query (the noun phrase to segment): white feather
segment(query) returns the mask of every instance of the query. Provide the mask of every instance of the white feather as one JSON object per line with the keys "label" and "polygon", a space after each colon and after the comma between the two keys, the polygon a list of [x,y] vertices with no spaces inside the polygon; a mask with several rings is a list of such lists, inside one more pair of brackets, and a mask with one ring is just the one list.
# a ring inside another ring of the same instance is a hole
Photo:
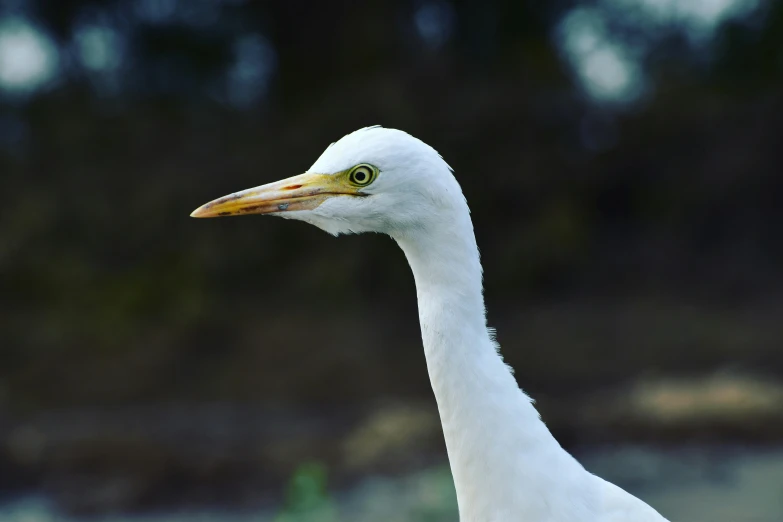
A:
{"label": "white feather", "polygon": [[363,190],[370,198],[337,197],[328,200],[314,210],[279,214],[285,217],[307,221],[333,234],[364,232],[378,232],[390,235],[404,251],[415,278],[423,343],[429,375],[440,415],[456,488],[461,522],[665,522],[664,518],[642,501],[589,472],[558,444],[498,353],[498,346],[486,325],[481,266],[468,206],[451,169],[433,148],[403,132],[371,126],[348,135],[330,146],[308,171],[316,173],[337,173],[360,163],[370,163],[380,170],[377,180]]}

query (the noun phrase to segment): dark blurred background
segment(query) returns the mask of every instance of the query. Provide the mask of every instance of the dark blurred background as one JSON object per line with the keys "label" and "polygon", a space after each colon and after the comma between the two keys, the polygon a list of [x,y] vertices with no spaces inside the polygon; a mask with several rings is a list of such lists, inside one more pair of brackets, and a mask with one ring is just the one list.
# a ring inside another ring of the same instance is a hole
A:
{"label": "dark blurred background", "polygon": [[0,0],[0,491],[2,520],[54,521],[155,512],[160,520],[335,520],[436,521],[457,519],[442,437],[421,351],[413,281],[404,258],[390,239],[376,235],[335,239],[307,225],[265,218],[194,221],[189,211],[220,195],[304,172],[328,144],[356,128],[376,124],[403,129],[434,146],[451,164],[471,206],[484,264],[489,319],[521,386],[532,395],[557,438],[595,471],[640,495],[673,520],[777,521],[783,519],[783,272],[783,175],[783,3],[770,0],[421,1],[77,0]]}

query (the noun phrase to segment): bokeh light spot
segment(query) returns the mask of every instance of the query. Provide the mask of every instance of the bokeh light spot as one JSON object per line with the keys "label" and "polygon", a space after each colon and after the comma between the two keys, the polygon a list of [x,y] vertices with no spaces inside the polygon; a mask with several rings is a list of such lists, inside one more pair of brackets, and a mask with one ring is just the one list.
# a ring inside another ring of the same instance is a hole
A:
{"label": "bokeh light spot", "polygon": [[20,93],[35,91],[53,79],[56,74],[59,60],[58,49],[49,37],[22,18],[8,18],[0,22],[0,88],[7,91]]}
{"label": "bokeh light spot", "polygon": [[601,12],[594,9],[574,9],[562,21],[559,28],[560,44],[572,66],[584,90],[595,100],[609,102],[631,102],[638,98],[644,88],[644,79],[641,68],[624,46],[611,40],[606,29],[606,24]]}
{"label": "bokeh light spot", "polygon": [[108,27],[96,26],[86,26],[77,30],[75,36],[75,42],[79,59],[82,65],[86,68],[93,71],[111,71],[117,69],[122,63],[123,43],[116,31]]}
{"label": "bokeh light spot", "polygon": [[134,4],[136,16],[147,23],[160,24],[171,22],[176,13],[178,0],[136,0]]}
{"label": "bokeh light spot", "polygon": [[230,102],[240,108],[248,107],[256,104],[266,94],[269,82],[276,66],[276,54],[270,43],[262,36],[258,34],[251,34],[240,37],[234,44],[235,61],[228,71],[228,81],[227,94]]}
{"label": "bokeh light spot", "polygon": [[445,44],[450,38],[453,32],[456,18],[453,7],[448,3],[444,1],[432,1],[424,3],[415,11],[414,18],[414,22],[418,33],[427,46],[434,48],[438,48]]}

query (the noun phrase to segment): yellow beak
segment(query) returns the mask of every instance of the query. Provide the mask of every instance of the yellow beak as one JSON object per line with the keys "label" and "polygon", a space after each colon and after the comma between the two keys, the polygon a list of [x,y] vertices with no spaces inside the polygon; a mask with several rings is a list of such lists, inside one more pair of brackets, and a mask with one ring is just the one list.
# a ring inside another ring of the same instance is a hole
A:
{"label": "yellow beak", "polygon": [[191,213],[191,217],[204,218],[251,214],[265,214],[290,211],[315,209],[327,199],[336,196],[364,196],[356,188],[345,183],[343,177],[325,174],[306,173],[293,177],[231,194],[205,204]]}

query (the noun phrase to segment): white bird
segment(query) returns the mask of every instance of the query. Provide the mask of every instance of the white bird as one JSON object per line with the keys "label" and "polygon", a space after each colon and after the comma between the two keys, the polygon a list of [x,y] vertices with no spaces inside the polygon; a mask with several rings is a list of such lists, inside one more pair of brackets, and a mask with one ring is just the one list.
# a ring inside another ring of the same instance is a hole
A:
{"label": "white bird", "polygon": [[211,217],[243,214],[268,214],[308,222],[332,234],[375,232],[390,235],[403,251],[413,272],[417,291],[420,325],[429,376],[437,403],[457,494],[461,522],[665,522],[664,518],[648,505],[620,488],[586,471],[554,438],[500,356],[492,331],[487,328],[482,285],[482,270],[468,205],[450,167],[433,148],[404,132],[377,126],[357,130],[329,146],[306,173],[273,183],[238,192],[203,205],[192,213],[192,217]]}

